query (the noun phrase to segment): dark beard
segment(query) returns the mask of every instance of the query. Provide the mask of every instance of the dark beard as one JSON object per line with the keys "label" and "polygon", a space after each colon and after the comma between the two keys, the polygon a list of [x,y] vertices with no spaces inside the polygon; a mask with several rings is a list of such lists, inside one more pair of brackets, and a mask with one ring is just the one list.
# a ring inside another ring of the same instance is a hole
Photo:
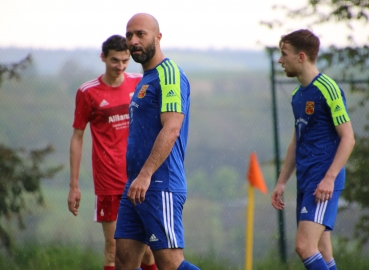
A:
{"label": "dark beard", "polygon": [[[134,61],[141,64],[144,64],[150,61],[154,56],[156,52],[155,43],[154,41],[152,44],[151,44],[147,47],[143,49],[142,47],[135,46],[131,48],[130,53],[131,51],[131,55]],[[135,54],[132,53],[137,51],[141,51],[142,52],[141,55]]]}

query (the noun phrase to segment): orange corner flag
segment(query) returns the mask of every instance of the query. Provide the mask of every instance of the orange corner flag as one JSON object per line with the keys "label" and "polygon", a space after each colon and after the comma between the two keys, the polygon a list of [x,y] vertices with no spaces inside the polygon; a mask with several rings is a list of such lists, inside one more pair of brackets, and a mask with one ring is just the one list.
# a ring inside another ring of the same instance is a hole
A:
{"label": "orange corner flag", "polygon": [[250,157],[250,162],[248,175],[247,179],[248,178],[250,185],[251,185],[259,189],[262,193],[266,194],[268,192],[267,187],[264,180],[260,166],[258,162],[257,157],[255,152],[253,152]]}

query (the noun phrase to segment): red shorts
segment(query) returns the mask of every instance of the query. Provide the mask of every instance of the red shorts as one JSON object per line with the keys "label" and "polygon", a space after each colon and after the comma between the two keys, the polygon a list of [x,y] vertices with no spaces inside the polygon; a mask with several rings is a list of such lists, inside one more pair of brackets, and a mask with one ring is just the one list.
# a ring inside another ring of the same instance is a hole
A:
{"label": "red shorts", "polygon": [[118,210],[122,194],[118,195],[96,195],[95,202],[95,206],[94,221],[100,222],[109,221],[116,221],[117,217]]}

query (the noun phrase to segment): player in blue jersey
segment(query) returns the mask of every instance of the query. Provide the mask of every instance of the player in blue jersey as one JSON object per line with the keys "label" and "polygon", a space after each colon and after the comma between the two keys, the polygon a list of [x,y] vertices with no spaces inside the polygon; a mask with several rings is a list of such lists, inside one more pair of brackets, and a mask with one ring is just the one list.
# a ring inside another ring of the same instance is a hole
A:
{"label": "player in blue jersey", "polygon": [[344,188],[345,180],[345,171],[344,166],[348,159],[355,144],[354,135],[347,109],[344,93],[334,80],[319,72],[315,64],[319,49],[320,42],[318,37],[308,30],[302,29],[281,37],[280,43],[281,55],[279,61],[288,77],[297,77],[300,83],[293,93],[292,100],[292,106],[295,119],[295,126],[292,140],[287,151],[285,161],[272,196],[272,205],[279,210],[283,209],[285,204],[282,199],[286,184],[296,167],[297,189],[297,205],[296,212],[298,225],[296,234],[295,249],[302,260],[306,269],[337,269],[333,256],[330,233],[333,229],[337,213],[339,196]]}
{"label": "player in blue jersey", "polygon": [[190,86],[185,74],[173,61],[165,57],[160,48],[161,35],[157,20],[149,14],[140,13],[133,16],[128,22],[126,35],[127,43],[133,59],[137,62],[142,64],[144,75],[133,96],[129,108],[130,120],[127,156],[127,169],[128,181],[120,205],[115,236],[117,240],[116,259],[116,269],[124,270],[139,269],[140,262],[145,250],[146,245],[150,246],[153,252],[157,266],[161,270],[195,270],[199,268],[186,261],[183,254],[184,242],[184,234],[182,222],[182,212],[187,192],[184,168],[184,161],[188,134],[190,99]]}

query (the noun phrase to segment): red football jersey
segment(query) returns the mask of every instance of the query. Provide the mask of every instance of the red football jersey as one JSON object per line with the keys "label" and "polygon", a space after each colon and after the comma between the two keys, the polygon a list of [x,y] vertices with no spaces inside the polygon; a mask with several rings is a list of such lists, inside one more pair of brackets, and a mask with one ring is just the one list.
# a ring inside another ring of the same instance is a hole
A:
{"label": "red football jersey", "polygon": [[92,161],[94,185],[96,195],[108,195],[121,194],[127,181],[126,170],[126,158],[127,142],[129,130],[129,106],[130,100],[137,85],[142,78],[142,74],[136,74],[124,73],[125,78],[123,83],[118,87],[112,87],[107,85],[101,80],[101,76],[95,79],[85,83],[78,89],[76,96],[76,103],[73,128],[84,130],[89,121],[92,138]]}

